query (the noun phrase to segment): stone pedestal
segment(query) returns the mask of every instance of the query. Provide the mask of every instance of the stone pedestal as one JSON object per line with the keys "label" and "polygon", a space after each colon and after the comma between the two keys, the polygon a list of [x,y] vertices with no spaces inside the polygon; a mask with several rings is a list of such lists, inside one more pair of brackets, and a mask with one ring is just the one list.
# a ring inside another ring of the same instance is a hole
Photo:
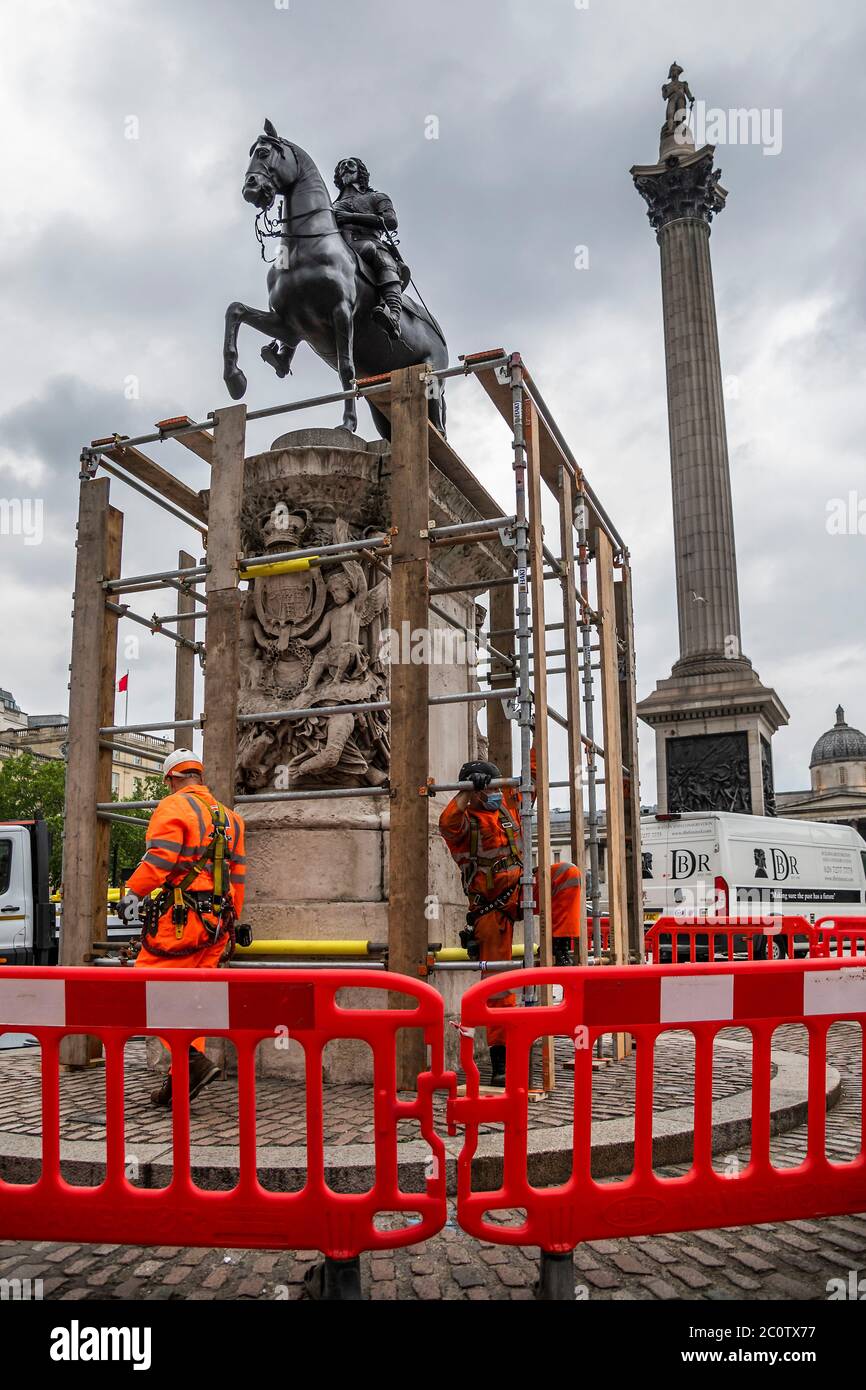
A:
{"label": "stone pedestal", "polygon": [[706,666],[701,674],[678,675],[676,665],[670,678],[658,682],[655,691],[638,705],[639,716],[655,730],[657,767],[657,799],[659,812],[702,810],[727,810],[762,815],[775,815],[771,738],[789,715],[774,691],[763,686],[754,670],[731,669],[719,661],[713,671]]}
{"label": "stone pedestal", "polygon": [[[242,808],[247,828],[247,895],[244,913],[258,942],[272,938],[388,941],[388,883],[390,854],[411,851],[389,843],[388,796],[364,795],[349,798],[251,803]],[[307,430],[280,437],[271,450],[246,460],[243,515],[245,554],[277,553],[388,530],[390,489],[388,448],[338,430]],[[310,656],[328,645],[316,639],[317,628],[333,608],[333,575],[348,568],[335,560],[333,566],[284,578],[253,581],[263,588],[247,602],[240,712],[296,707],[311,671]],[[388,627],[387,594],[372,599],[380,574],[362,559],[363,574],[349,570],[351,581],[367,587],[360,611],[359,654],[342,682],[323,672],[320,704],[387,698],[387,663],[379,662],[376,641]],[[448,797],[430,799],[430,942],[456,946],[466,909],[459,876],[437,831],[438,816]],[[463,761],[485,755],[478,727],[479,704],[430,707],[430,775],[438,782],[453,782]],[[280,770],[297,758],[298,743],[287,724],[247,726],[242,744],[240,778],[244,790],[266,792],[280,786]],[[429,623],[430,694],[477,690],[472,643],[433,613]],[[290,788],[377,785],[387,776],[388,715],[383,714],[376,725],[385,743],[368,745],[357,728],[352,737],[358,748],[332,770],[301,774]],[[511,572],[495,532],[490,542],[438,549],[431,564],[431,584],[452,584],[503,576]],[[430,520],[440,525],[478,520],[478,514],[451,481],[431,466]],[[339,1041],[326,1049],[326,1079],[337,1082],[370,1078],[369,1052],[363,1045]],[[439,595],[437,605],[474,633],[479,614],[472,595]],[[442,989],[449,1014],[455,1015],[471,976],[445,973],[433,981]],[[264,1070],[299,1076],[299,1051],[262,1049]]]}

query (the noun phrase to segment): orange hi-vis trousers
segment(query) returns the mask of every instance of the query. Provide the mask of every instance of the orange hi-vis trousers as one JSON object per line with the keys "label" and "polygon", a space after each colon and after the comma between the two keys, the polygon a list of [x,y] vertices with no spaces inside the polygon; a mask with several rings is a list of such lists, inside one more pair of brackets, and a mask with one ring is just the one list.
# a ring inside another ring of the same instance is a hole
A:
{"label": "orange hi-vis trousers", "polygon": [[[567,862],[551,865],[551,893],[552,915],[551,930],[554,937],[579,937],[582,877],[578,867]],[[511,960],[512,956],[514,921],[520,910],[520,884],[518,883],[505,911],[495,910],[478,918],[474,928],[480,951],[479,959],[483,961]],[[512,991],[492,997],[489,1001],[491,1007],[504,1008],[517,1006],[517,995]],[[495,1024],[487,1028],[488,1047],[505,1044],[505,1030]],[[537,880],[534,905],[537,911]]]}

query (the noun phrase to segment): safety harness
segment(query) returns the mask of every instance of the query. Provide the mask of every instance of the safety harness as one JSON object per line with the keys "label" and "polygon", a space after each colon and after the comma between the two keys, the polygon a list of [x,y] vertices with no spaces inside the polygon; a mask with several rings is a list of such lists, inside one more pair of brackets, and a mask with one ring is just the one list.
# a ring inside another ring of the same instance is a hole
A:
{"label": "safety harness", "polygon": [[[177,883],[164,885],[160,892],[148,900],[145,909],[145,924],[142,934],[142,943],[150,953],[161,956],[179,957],[194,954],[202,949],[200,945],[163,949],[150,939],[156,932],[159,919],[171,904],[176,939],[181,940],[191,910],[197,914],[205,930],[215,943],[223,933],[228,933],[233,946],[235,914],[228,884],[228,871],[226,861],[228,854],[227,830],[229,822],[227,810],[219,803],[212,804],[196,793],[190,792],[208,811],[212,819],[213,834],[200,856]],[[191,885],[208,864],[212,864],[213,889],[191,892]],[[213,926],[204,919],[204,914],[214,915],[218,920]]]}
{"label": "safety harness", "polygon": [[501,805],[498,809],[498,815],[509,846],[509,854],[481,863],[479,857],[479,848],[480,828],[478,818],[470,815],[469,846],[468,859],[461,869],[464,891],[468,894],[472,881],[479,870],[484,873],[488,892],[493,890],[495,873],[511,867],[522,867],[522,861],[515,825],[505,808]]}
{"label": "safety harness", "polygon": [[480,946],[475,936],[475,925],[480,918],[492,912],[500,912],[512,922],[516,920],[519,882],[511,885],[494,897],[485,897],[481,892],[470,892],[470,886],[479,868],[485,875],[488,892],[492,890],[496,873],[515,867],[523,867],[515,825],[505,808],[499,806],[498,815],[509,846],[508,854],[482,864],[478,854],[480,830],[478,818],[470,816],[469,856],[461,871],[464,890],[469,898],[469,906],[466,913],[467,927],[459,932],[461,943],[471,959],[478,959]]}

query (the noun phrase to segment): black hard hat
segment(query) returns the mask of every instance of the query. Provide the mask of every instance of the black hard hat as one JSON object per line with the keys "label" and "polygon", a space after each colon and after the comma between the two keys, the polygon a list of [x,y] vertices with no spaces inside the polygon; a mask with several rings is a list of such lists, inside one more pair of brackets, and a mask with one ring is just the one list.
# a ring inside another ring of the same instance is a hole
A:
{"label": "black hard hat", "polygon": [[489,761],[476,760],[465,763],[461,768],[457,780],[461,782],[469,780],[474,773],[485,773],[493,780],[501,778],[501,773],[498,767]]}

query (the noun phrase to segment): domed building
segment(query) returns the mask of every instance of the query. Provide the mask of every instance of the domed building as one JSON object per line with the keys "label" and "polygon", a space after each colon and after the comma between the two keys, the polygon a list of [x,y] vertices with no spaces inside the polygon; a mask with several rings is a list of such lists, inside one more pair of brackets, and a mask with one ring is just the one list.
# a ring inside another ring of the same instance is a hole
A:
{"label": "domed building", "polygon": [[787,817],[831,821],[835,823],[852,825],[866,839],[866,734],[846,722],[844,709],[841,705],[836,708],[836,724],[819,737],[813,748],[810,760],[811,792],[777,793],[778,814]]}

